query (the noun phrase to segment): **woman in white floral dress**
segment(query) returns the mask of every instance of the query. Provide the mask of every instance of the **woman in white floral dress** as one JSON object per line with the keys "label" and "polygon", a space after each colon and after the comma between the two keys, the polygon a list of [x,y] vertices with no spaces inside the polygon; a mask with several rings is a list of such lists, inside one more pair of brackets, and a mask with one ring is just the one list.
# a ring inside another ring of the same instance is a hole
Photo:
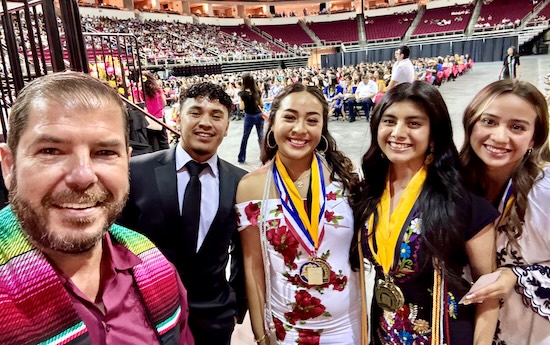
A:
{"label": "woman in white floral dress", "polygon": [[[253,331],[258,344],[269,344],[270,340],[279,344],[305,345],[324,344],[354,345],[361,344],[361,306],[359,280],[356,272],[352,272],[349,261],[349,249],[353,234],[353,215],[347,199],[351,184],[356,180],[350,160],[336,149],[336,143],[327,130],[328,105],[323,95],[318,89],[297,83],[286,87],[273,102],[262,154],[263,167],[245,176],[240,183],[237,192],[237,207],[243,250],[247,293]],[[277,338],[270,338],[272,332]]]}
{"label": "woman in white floral dress", "polygon": [[497,236],[497,263],[502,273],[494,283],[469,296],[472,303],[495,298],[502,298],[498,325],[494,341],[494,345],[550,345],[550,217],[550,163],[548,107],[543,95],[535,86],[526,82],[506,78],[488,85],[475,97],[465,111],[464,122],[466,141],[461,152],[466,181],[471,190],[492,202],[503,214],[496,222]]}

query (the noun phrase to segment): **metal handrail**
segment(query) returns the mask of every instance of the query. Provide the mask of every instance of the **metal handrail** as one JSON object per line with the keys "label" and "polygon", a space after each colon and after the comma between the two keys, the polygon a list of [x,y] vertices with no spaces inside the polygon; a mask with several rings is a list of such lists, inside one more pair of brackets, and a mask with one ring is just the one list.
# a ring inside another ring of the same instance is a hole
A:
{"label": "metal handrail", "polygon": [[126,105],[131,107],[131,108],[136,110],[149,119],[165,128],[175,135],[179,137],[181,136],[180,132],[175,129],[171,126],[156,118],[148,112],[143,109],[130,101],[124,97],[125,96],[120,95],[120,98],[124,101]]}

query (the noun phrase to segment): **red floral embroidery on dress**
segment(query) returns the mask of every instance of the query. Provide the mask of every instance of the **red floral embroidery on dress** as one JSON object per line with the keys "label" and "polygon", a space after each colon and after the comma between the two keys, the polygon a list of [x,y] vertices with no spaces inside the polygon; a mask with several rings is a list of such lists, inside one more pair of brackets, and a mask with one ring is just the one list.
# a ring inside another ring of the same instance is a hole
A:
{"label": "red floral embroidery on dress", "polygon": [[331,191],[332,192],[329,192],[326,196],[327,201],[334,200],[336,200],[337,196],[337,194]]}
{"label": "red floral embroidery on dress", "polygon": [[320,299],[311,295],[308,291],[304,290],[300,290],[296,293],[295,298],[296,302],[288,304],[293,308],[291,312],[288,312],[284,314],[285,317],[290,324],[294,325],[298,322],[303,323],[303,321],[317,317],[322,315],[327,317],[330,316],[330,313],[326,312],[326,307],[321,303]]}
{"label": "red floral embroidery on dress", "polygon": [[286,337],[286,331],[282,322],[282,321],[275,317],[273,317],[273,321],[275,326],[276,336],[278,340],[284,340]]}
{"label": "red floral embroidery on dress", "polygon": [[255,202],[257,203],[250,202],[245,208],[245,213],[249,222],[250,222],[252,226],[256,226],[258,224],[258,220],[260,216],[260,210],[261,202]]}
{"label": "red floral embroidery on dress", "polygon": [[325,216],[325,220],[328,222],[332,222],[336,217],[334,215],[335,212],[331,212],[327,210],[326,209],[324,216]]}
{"label": "red floral embroidery on dress", "polygon": [[277,205],[277,208],[270,211],[270,214],[274,214],[275,217],[279,216],[282,212],[283,214],[283,209],[281,204]]}
{"label": "red floral embroidery on dress", "polygon": [[344,217],[339,215],[335,216],[335,212],[333,212],[326,210],[324,216],[327,223],[331,223],[335,225],[339,225],[339,221],[343,219],[344,219]]}
{"label": "red floral embroidery on dress", "polygon": [[319,345],[320,343],[320,335],[321,331],[307,330],[300,330],[298,336],[299,334],[299,338],[296,341],[298,345]]}
{"label": "red floral embroidery on dress", "polygon": [[294,262],[298,254],[299,243],[292,233],[286,226],[277,226],[268,230],[266,234],[269,242],[274,248],[278,252],[283,256],[285,264],[288,268],[293,269],[297,269],[297,265]]}

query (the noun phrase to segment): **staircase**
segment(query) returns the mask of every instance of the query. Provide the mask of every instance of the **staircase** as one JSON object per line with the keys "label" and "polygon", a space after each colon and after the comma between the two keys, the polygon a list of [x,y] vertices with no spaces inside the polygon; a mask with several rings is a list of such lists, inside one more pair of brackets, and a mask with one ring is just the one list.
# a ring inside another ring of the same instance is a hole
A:
{"label": "staircase", "polygon": [[315,34],[308,26],[303,19],[299,19],[298,23],[306,33],[307,33],[317,46],[322,46],[323,44],[321,41]]}
{"label": "staircase", "polygon": [[358,34],[359,44],[361,46],[366,46],[367,41],[365,27],[365,21],[364,16],[362,13],[357,15]]}
{"label": "staircase", "polygon": [[410,39],[410,38],[420,22],[423,16],[426,11],[426,7],[425,5],[421,5],[414,20],[411,25],[406,32],[403,38],[403,44],[406,44]]}
{"label": "staircase", "polygon": [[296,51],[288,44],[286,42],[280,41],[266,32],[262,31],[255,26],[249,26],[248,28],[253,32],[259,36],[263,38],[269,43],[285,51],[285,52],[289,52],[295,55],[296,55]]}
{"label": "staircase", "polygon": [[540,34],[544,31],[549,28],[548,22],[544,23],[546,24],[528,27],[527,27],[520,31],[518,35],[518,46],[520,46],[527,42],[531,41],[534,38]]}
{"label": "staircase", "polygon": [[471,36],[474,32],[475,28],[475,24],[476,24],[480,14],[481,9],[483,2],[483,0],[477,0],[472,14],[468,25],[464,33],[466,37],[467,37]]}
{"label": "staircase", "polygon": [[525,29],[529,21],[537,16],[550,0],[544,0],[536,6],[528,15],[524,17],[518,29]]}

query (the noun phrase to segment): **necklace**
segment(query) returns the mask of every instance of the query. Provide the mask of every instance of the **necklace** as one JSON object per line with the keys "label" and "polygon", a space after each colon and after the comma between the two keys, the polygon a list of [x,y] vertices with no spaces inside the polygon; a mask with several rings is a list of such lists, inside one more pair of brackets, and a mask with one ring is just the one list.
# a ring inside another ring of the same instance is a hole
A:
{"label": "necklace", "polygon": [[311,174],[311,170],[308,170],[307,173],[304,174],[294,181],[294,184],[299,188],[303,188],[305,184],[303,180],[307,178],[309,178],[310,174]]}
{"label": "necklace", "polygon": [[403,190],[407,188],[408,183],[404,183],[400,181],[397,181],[393,182],[393,188],[395,189],[399,189]]}

